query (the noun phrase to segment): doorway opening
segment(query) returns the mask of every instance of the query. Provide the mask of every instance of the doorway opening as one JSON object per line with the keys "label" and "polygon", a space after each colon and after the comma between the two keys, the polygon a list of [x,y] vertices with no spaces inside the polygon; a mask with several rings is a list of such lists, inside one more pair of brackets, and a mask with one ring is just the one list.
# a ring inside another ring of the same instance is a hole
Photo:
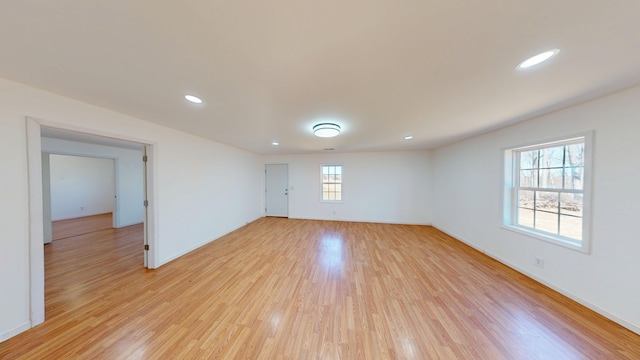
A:
{"label": "doorway opening", "polygon": [[[43,145],[42,163],[43,175],[43,196],[44,228],[51,226],[51,236],[45,231],[44,243],[89,233],[118,227],[115,221],[117,216],[116,212],[116,169],[118,165],[115,158],[108,158],[47,153]],[[56,142],[63,145],[68,142],[51,138],[43,138],[43,141]],[[91,145],[68,143],[68,147],[87,147]]]}
{"label": "doorway opening", "polygon": [[[58,235],[67,246],[81,244],[87,249],[87,258],[99,254],[104,255],[112,246],[96,251],[100,241],[126,236],[129,243],[126,256],[137,258],[139,268],[155,268],[155,242],[153,228],[154,220],[152,208],[152,170],[153,147],[149,142],[77,128],[68,125],[27,118],[27,132],[29,179],[30,223],[30,260],[31,328],[45,320],[45,244],[54,239],[54,229],[51,225],[52,220],[67,221],[72,229],[70,236]],[[89,221],[100,220],[97,230]],[[118,252],[112,255],[123,257],[122,246]],[[108,265],[110,261],[98,260]],[[116,243],[108,240],[106,244]],[[87,267],[90,263],[81,266]]]}

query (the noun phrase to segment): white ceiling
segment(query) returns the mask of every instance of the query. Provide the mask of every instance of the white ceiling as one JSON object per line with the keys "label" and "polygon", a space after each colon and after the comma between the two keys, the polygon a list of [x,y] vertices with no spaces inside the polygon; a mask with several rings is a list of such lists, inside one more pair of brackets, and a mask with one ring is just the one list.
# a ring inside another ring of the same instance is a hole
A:
{"label": "white ceiling", "polygon": [[[524,1],[501,0],[395,1],[388,0],[258,1],[154,0],[50,1],[23,0],[0,2],[0,76],[258,153],[309,153],[331,147],[340,152],[427,149],[596,97],[640,83],[640,0],[552,0]],[[552,61],[528,72],[515,71],[515,66],[527,57],[551,48],[562,50]],[[321,118],[334,118],[344,129],[338,138],[323,139],[312,136],[311,126]],[[184,94],[196,94],[206,102],[200,106],[184,101]],[[406,134],[414,135],[414,140],[402,141]]]}

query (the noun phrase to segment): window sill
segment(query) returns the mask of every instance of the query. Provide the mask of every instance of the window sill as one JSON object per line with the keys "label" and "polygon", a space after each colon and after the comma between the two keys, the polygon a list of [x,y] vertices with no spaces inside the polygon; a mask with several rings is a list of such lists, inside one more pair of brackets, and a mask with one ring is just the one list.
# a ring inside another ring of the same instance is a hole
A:
{"label": "window sill", "polygon": [[585,240],[579,241],[551,236],[548,236],[542,233],[531,231],[526,228],[518,226],[510,225],[501,225],[500,228],[507,230],[523,235],[533,238],[541,240],[552,244],[560,246],[587,254],[589,254],[589,249],[588,244]]}

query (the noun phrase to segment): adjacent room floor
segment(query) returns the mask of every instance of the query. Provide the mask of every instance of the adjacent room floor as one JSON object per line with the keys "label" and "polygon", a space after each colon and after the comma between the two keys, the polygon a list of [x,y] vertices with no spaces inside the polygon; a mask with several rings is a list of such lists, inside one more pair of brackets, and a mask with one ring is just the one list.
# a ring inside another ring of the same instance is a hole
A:
{"label": "adjacent room floor", "polygon": [[92,216],[54,221],[52,223],[52,240],[58,240],[74,236],[80,235],[112,228],[113,226],[113,217],[112,213],[107,213]]}
{"label": "adjacent room floor", "polygon": [[59,240],[45,247],[46,279],[46,323],[0,344],[0,359],[78,358],[83,359],[278,359],[640,359],[640,336],[622,327],[430,227],[418,226],[263,218],[153,271],[142,268],[142,225],[100,231]]}

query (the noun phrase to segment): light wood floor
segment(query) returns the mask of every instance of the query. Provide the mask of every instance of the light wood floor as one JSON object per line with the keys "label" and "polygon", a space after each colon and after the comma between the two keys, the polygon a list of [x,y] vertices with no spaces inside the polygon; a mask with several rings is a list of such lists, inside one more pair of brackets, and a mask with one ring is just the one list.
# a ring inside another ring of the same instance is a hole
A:
{"label": "light wood floor", "polygon": [[143,270],[141,248],[141,226],[108,230],[53,242],[46,246],[46,323],[0,344],[0,358],[51,359],[71,358],[88,359],[437,359],[640,359],[640,336],[625,329],[430,227],[263,218],[156,270]]}
{"label": "light wood floor", "polygon": [[112,212],[103,214],[78,218],[54,221],[52,223],[52,239],[57,240],[70,237],[107,229],[111,229],[113,225]]}

